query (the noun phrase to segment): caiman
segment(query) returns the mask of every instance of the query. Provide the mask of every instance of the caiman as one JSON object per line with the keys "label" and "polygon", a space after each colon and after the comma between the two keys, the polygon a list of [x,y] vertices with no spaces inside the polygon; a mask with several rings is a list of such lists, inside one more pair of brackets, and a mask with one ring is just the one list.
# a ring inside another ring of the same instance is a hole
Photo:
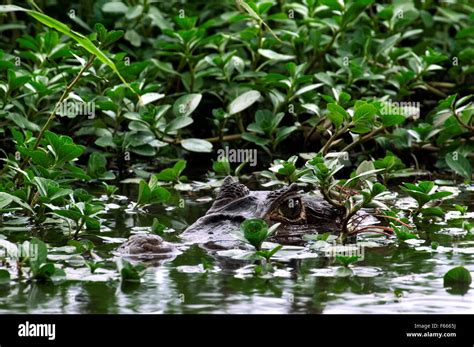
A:
{"label": "caiman", "polygon": [[[303,193],[298,186],[294,183],[274,191],[252,191],[228,175],[224,180],[215,200],[208,212],[186,229],[180,236],[184,244],[198,244],[207,249],[220,249],[247,248],[246,244],[236,239],[232,232],[239,228],[240,224],[247,219],[254,218],[260,218],[264,220],[270,225],[281,223],[276,232],[269,240],[285,245],[295,245],[304,243],[302,235],[329,232],[335,233],[340,232],[344,211],[329,204],[323,198],[313,194]],[[162,240],[158,235],[146,235],[134,235],[120,247],[119,252],[129,254],[152,253],[165,255],[175,246]]]}

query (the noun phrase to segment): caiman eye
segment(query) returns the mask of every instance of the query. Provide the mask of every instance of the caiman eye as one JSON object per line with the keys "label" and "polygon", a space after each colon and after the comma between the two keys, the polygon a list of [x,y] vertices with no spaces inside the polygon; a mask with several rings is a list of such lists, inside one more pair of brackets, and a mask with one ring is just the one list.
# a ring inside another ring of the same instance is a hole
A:
{"label": "caiman eye", "polygon": [[300,217],[302,209],[301,202],[301,200],[296,198],[291,198],[286,200],[280,205],[279,210],[278,210],[280,214],[288,219],[293,220],[297,219]]}

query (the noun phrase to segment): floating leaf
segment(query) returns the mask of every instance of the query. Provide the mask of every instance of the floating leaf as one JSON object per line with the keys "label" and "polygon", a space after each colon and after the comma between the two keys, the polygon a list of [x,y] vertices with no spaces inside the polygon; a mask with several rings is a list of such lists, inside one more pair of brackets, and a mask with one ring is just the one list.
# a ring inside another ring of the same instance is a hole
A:
{"label": "floating leaf", "polygon": [[9,271],[4,269],[0,269],[0,284],[6,284],[10,282],[10,275]]}

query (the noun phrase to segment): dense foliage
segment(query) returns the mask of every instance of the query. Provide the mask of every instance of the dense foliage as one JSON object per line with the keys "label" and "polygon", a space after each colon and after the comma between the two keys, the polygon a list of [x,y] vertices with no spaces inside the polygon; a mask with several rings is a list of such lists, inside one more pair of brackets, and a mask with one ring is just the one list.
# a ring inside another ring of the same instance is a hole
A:
{"label": "dense foliage", "polygon": [[[452,195],[438,188],[429,178],[455,179],[461,183],[471,183],[474,140],[473,76],[474,68],[474,8],[468,0],[455,3],[405,0],[377,4],[371,0],[337,1],[327,0],[281,1],[190,1],[184,5],[178,1],[87,1],[67,6],[64,2],[44,0],[0,7],[0,158],[0,222],[19,216],[38,226],[48,223],[63,224],[66,235],[77,239],[83,230],[100,230],[105,201],[115,194],[117,181],[131,180],[139,184],[135,210],[151,204],[178,203],[170,189],[207,174],[209,178],[221,178],[226,175],[256,175],[264,187],[299,182],[318,189],[329,203],[346,211],[340,242],[362,231],[348,224],[357,211],[365,207],[379,208],[388,225],[381,232],[395,233],[400,240],[416,238],[417,219],[443,217],[443,209],[430,203]],[[385,204],[394,196],[386,188],[391,182],[402,183],[401,191],[418,203],[402,212]],[[219,159],[217,151],[221,149],[258,150],[256,163]],[[62,272],[44,260],[30,265],[32,277],[45,278]],[[140,272],[125,262],[120,272],[135,280]],[[81,254],[90,252],[94,245],[72,241]],[[91,182],[105,195],[101,199],[86,189]],[[46,253],[42,240],[34,238],[23,247],[35,242]],[[93,260],[86,256],[91,271],[97,267]],[[162,231],[164,227],[157,220],[153,230]],[[255,242],[258,252],[264,239]],[[20,265],[28,259],[17,256]],[[344,265],[353,261],[338,258]],[[469,233],[472,226],[462,224]]]}

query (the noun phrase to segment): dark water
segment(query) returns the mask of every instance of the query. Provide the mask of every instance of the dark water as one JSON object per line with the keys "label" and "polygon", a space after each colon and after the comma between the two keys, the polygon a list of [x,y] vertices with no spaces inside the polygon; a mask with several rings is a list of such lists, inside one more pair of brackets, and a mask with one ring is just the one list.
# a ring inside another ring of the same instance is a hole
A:
{"label": "dark water", "polygon": [[[474,313],[474,286],[462,294],[451,292],[443,287],[443,275],[451,268],[462,265],[474,273],[474,243],[456,223],[434,222],[423,227],[423,238],[429,240],[421,244],[410,244],[393,240],[373,243],[365,249],[364,259],[351,266],[352,274],[342,278],[338,271],[340,265],[321,254],[307,249],[287,247],[274,265],[274,273],[255,276],[252,263],[230,259],[226,256],[210,255],[196,246],[185,249],[174,259],[156,266],[149,266],[140,284],[121,282],[115,267],[114,249],[132,233],[149,231],[154,217],[172,229],[164,237],[175,242],[178,234],[208,209],[210,201],[196,201],[197,197],[212,196],[210,191],[191,195],[175,196],[176,201],[183,197],[185,203],[183,208],[153,208],[145,212],[126,210],[127,201],[114,201],[105,217],[105,227],[100,233],[83,235],[95,242],[97,255],[105,260],[107,266],[91,274],[79,255],[72,253],[71,247],[64,247],[66,237],[56,226],[49,226],[39,232],[51,247],[49,257],[65,267],[68,280],[61,283],[40,283],[12,280],[9,285],[0,285],[0,313],[238,313]],[[18,223],[14,226],[3,225],[1,232],[7,235],[10,241],[19,242],[26,238],[27,228]],[[454,202],[471,206],[467,221],[474,222],[473,203],[474,193],[471,188],[460,194]],[[447,220],[461,221],[457,212],[449,212]],[[440,247],[435,251],[430,248],[431,241],[439,241]],[[210,266],[206,271],[202,265],[203,261]]]}

